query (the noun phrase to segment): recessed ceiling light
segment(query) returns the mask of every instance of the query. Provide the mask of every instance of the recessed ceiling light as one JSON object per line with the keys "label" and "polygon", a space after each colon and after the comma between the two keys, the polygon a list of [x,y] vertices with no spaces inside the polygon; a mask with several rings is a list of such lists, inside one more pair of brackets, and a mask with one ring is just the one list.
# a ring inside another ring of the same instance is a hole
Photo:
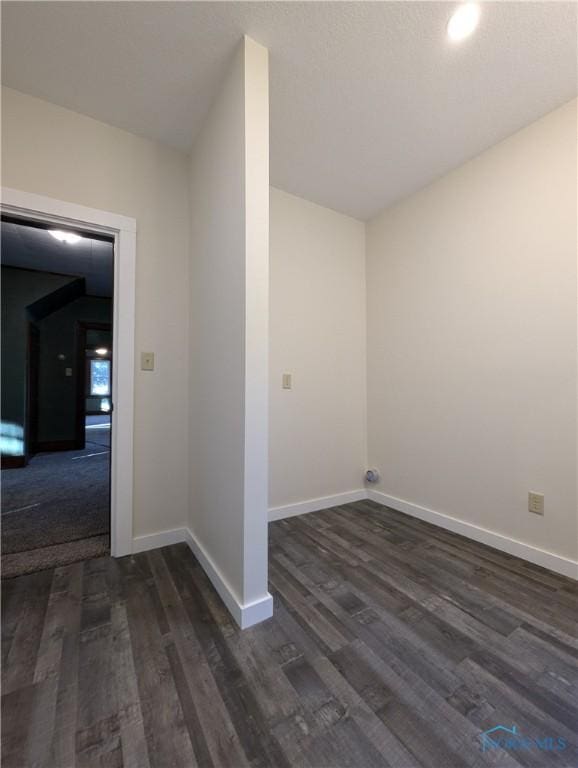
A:
{"label": "recessed ceiling light", "polygon": [[448,24],[447,29],[448,37],[453,41],[461,41],[473,33],[478,24],[480,16],[480,9],[478,5],[474,3],[467,3],[458,7],[451,17]]}
{"label": "recessed ceiling light", "polygon": [[58,241],[70,244],[74,244],[79,242],[82,238],[81,236],[72,232],[59,230],[49,230],[49,233]]}
{"label": "recessed ceiling light", "polygon": [[95,353],[98,355],[103,356],[107,354],[109,349],[102,347],[100,348],[95,349]]}

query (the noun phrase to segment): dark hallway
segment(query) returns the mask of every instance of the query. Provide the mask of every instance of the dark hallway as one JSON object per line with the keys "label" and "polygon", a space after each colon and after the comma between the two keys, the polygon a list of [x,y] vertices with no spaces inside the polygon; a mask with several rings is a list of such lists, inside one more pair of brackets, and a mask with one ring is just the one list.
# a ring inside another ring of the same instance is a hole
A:
{"label": "dark hallway", "polygon": [[105,554],[109,551],[110,519],[109,485],[110,477],[113,254],[112,242],[90,236],[61,238],[58,233],[25,221],[2,220],[2,530],[3,578],[10,577]]}

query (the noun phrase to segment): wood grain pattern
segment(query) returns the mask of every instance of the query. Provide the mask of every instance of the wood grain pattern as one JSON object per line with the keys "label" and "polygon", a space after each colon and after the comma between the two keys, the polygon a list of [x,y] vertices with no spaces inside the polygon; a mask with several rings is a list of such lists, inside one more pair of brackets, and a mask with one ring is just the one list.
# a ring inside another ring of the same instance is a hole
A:
{"label": "wood grain pattern", "polygon": [[[578,766],[578,585],[565,578],[371,502],[361,502],[270,524],[270,586],[276,610],[272,619],[241,633],[185,544],[120,559],[101,558],[5,581],[3,585],[2,754],[4,768],[53,768],[107,766],[138,768],[249,768],[366,768]],[[496,725],[515,726],[526,739],[563,738],[568,746],[560,752],[537,747],[482,751],[480,733]]]}

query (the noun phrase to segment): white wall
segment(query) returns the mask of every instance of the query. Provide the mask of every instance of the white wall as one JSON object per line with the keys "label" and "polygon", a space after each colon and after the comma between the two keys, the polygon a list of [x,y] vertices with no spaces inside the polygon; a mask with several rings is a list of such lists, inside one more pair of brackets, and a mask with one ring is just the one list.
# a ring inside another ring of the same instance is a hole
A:
{"label": "white wall", "polygon": [[191,413],[190,436],[190,530],[216,587],[242,624],[254,620],[234,610],[261,603],[270,611],[271,599],[267,592],[267,425],[268,263],[268,67],[267,50],[245,38],[239,47],[227,77],[196,140],[191,161],[191,356],[190,383]]}
{"label": "white wall", "polygon": [[188,164],[186,155],[84,116],[9,89],[2,88],[2,185],[132,217],[137,220],[136,311],[136,351],[156,351],[156,371],[136,372],[135,395],[135,421],[134,534],[139,535],[184,525],[187,515],[188,480],[187,448],[188,304]]}
{"label": "white wall", "polygon": [[[367,224],[368,458],[365,439],[365,321],[364,224],[276,190],[271,190],[270,425],[270,508],[354,491],[367,464],[382,471],[381,492],[567,557],[576,558],[576,103],[555,111]],[[243,605],[266,598],[266,456],[267,208],[266,52],[257,45],[242,49],[196,145],[193,160],[173,150],[32,97],[3,88],[2,185],[135,217],[138,225],[136,350],[156,350],[156,372],[135,372],[135,535],[189,525]],[[526,512],[528,489],[546,493],[545,518]],[[189,225],[193,216],[192,282],[189,289]],[[293,373],[293,390],[281,389],[281,374]],[[189,367],[189,305],[194,364]],[[189,175],[193,186],[193,205],[189,206]],[[195,409],[189,425],[189,400]]]}
{"label": "white wall", "polygon": [[[371,221],[367,233],[369,462],[382,470],[382,492],[569,558],[577,556],[576,439],[577,360],[576,187],[576,105],[575,101],[548,115]],[[545,517],[527,513],[528,490],[545,493]]]}
{"label": "white wall", "polygon": [[[270,203],[271,231],[270,254],[270,430],[269,469],[270,483],[269,506],[275,508],[362,489],[366,455],[365,418],[366,381],[365,274],[365,228],[362,222],[272,188]],[[281,385],[284,371],[293,374],[293,389],[284,391]]]}

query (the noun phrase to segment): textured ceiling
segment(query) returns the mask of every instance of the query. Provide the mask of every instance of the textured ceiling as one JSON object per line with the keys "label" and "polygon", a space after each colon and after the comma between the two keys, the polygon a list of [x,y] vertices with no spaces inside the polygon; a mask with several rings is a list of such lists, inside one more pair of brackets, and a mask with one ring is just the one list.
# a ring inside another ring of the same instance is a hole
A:
{"label": "textured ceiling", "polygon": [[86,293],[93,296],[112,297],[113,287],[113,243],[86,237],[74,244],[64,244],[54,239],[46,229],[3,221],[1,225],[0,245],[2,266],[9,266],[67,275],[84,277],[86,282]]}
{"label": "textured ceiling", "polygon": [[456,3],[420,2],[93,2],[2,2],[3,82],[11,87],[187,151],[243,32],[270,48],[271,96],[271,182],[279,188],[364,219],[574,97],[577,90],[576,3],[522,2],[484,3],[478,32],[461,44],[449,43],[444,29]]}

